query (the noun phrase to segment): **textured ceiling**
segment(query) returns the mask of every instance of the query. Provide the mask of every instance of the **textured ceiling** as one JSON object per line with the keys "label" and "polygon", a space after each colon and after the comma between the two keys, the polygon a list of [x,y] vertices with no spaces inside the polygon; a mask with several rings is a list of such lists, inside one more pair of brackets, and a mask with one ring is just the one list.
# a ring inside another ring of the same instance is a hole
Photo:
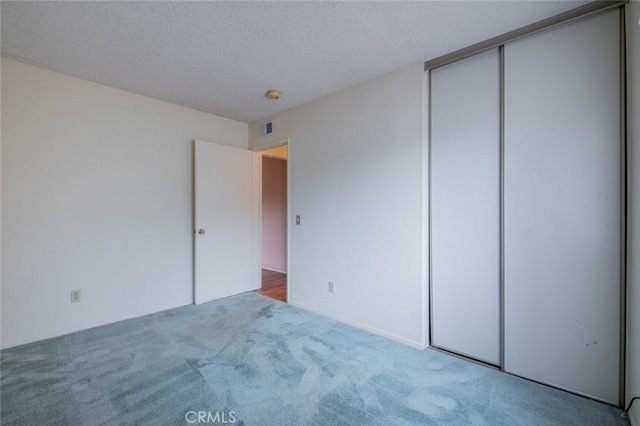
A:
{"label": "textured ceiling", "polygon": [[[55,2],[3,1],[0,5],[2,55],[84,79],[237,120],[247,122],[293,107],[412,64],[424,61],[577,7],[588,2],[552,1],[338,2],[95,2]],[[270,88],[280,89],[284,95],[279,101],[268,101],[263,94]]]}

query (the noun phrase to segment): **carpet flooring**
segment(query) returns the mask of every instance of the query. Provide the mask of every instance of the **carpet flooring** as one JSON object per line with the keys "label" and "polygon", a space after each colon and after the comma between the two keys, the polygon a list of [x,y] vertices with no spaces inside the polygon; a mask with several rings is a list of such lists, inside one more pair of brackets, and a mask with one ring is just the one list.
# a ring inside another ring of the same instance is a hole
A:
{"label": "carpet flooring", "polygon": [[184,307],[0,351],[0,411],[2,424],[37,425],[174,425],[209,423],[245,425],[538,425],[628,425],[619,409],[487,368],[434,350],[417,350],[251,292],[201,305]]}

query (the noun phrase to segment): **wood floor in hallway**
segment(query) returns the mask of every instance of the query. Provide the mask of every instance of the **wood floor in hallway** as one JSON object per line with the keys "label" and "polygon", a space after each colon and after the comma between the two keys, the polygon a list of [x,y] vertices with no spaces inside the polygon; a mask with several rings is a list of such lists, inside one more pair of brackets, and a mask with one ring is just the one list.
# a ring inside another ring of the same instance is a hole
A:
{"label": "wood floor in hallway", "polygon": [[282,301],[287,303],[287,275],[283,273],[273,271],[265,269],[262,269],[262,288],[256,291],[262,295]]}

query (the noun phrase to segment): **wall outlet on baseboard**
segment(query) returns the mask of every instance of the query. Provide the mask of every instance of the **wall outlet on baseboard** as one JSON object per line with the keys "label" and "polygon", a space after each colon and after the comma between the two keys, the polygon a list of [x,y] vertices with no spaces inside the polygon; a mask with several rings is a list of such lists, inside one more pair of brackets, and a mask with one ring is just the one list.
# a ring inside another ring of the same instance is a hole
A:
{"label": "wall outlet on baseboard", "polygon": [[330,281],[328,283],[328,292],[333,294],[334,292],[334,282]]}
{"label": "wall outlet on baseboard", "polygon": [[71,293],[70,299],[71,303],[77,303],[81,301],[81,290],[72,290]]}

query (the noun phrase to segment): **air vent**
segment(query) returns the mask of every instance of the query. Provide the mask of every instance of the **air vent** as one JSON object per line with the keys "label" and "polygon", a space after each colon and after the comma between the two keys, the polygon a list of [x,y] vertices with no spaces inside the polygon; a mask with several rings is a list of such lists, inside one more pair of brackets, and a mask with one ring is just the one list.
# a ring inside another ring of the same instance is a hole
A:
{"label": "air vent", "polygon": [[260,126],[260,136],[263,137],[267,136],[273,133],[273,122],[266,122]]}

